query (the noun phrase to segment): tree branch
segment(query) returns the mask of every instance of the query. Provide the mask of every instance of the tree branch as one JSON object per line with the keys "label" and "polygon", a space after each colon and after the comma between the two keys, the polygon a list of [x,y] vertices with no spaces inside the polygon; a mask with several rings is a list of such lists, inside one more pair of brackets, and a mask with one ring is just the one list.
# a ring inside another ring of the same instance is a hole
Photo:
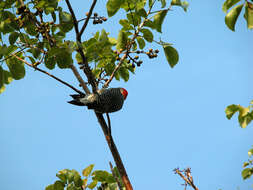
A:
{"label": "tree branch", "polygon": [[122,161],[119,153],[112,137],[108,132],[108,128],[103,116],[101,113],[96,113],[95,111],[95,113],[103,131],[108,145],[110,149],[117,167],[118,169],[123,182],[126,188],[126,190],[133,190],[132,186],[129,179]]}
{"label": "tree branch", "polygon": [[117,175],[114,170],[113,166],[111,162],[109,162],[110,167],[112,174],[118,185],[119,189],[119,190],[123,190],[123,188]]}
{"label": "tree branch", "polygon": [[[122,161],[116,146],[111,135],[109,133],[108,127],[102,114],[101,113],[97,113],[94,111],[102,129],[106,139],[108,145],[110,149],[115,162],[118,169],[123,182],[126,188],[126,190],[131,190],[133,189],[128,177]],[[87,26],[90,17],[97,1],[98,0],[94,0],[89,12],[88,16],[79,34],[76,30],[76,39],[78,47],[78,52],[81,56],[83,63],[82,63],[84,67],[83,70],[85,74],[88,79],[88,83],[91,84],[93,93],[97,93],[97,85],[96,80],[88,64],[86,56],[84,54],[82,45],[81,40],[81,36]],[[70,12],[73,20],[76,20],[74,13],[73,15],[73,10],[69,2],[69,0],[66,0]]]}
{"label": "tree branch", "polygon": [[55,76],[35,66],[29,63],[23,59],[14,54],[12,55],[17,59],[21,61],[30,67],[34,68],[34,69],[39,71],[53,78],[63,84],[67,86],[73,90],[80,94],[82,94],[84,93],[80,91],[71,85]]}
{"label": "tree branch", "polygon": [[75,14],[69,1],[70,0],[66,0],[66,3],[70,12],[72,16],[74,27],[75,28],[75,32],[78,34],[79,33],[78,24]]}
{"label": "tree branch", "polygon": [[[97,93],[97,88],[96,81],[92,72],[88,64],[86,56],[84,54],[81,42],[81,37],[78,31],[78,27],[77,29],[75,25],[76,39],[78,48],[77,52],[79,53],[82,58],[84,67],[83,70],[85,74],[88,79],[88,83],[91,84],[93,93]],[[73,19],[74,23],[78,23],[77,22],[74,12],[70,3],[69,0],[66,0],[67,5]],[[95,4],[94,5],[95,7]]]}
{"label": "tree branch", "polygon": [[88,24],[90,18],[92,14],[94,8],[96,4],[97,0],[93,0],[93,2],[88,13],[88,15],[86,19],[82,28],[81,29],[80,33],[79,34],[80,39],[82,35]]}
{"label": "tree branch", "polygon": [[78,71],[74,65],[72,64],[71,63],[70,67],[76,77],[83,89],[86,93],[86,94],[90,94],[90,90],[88,88],[86,84],[80,75]]}
{"label": "tree branch", "polygon": [[[195,185],[193,181],[193,179],[191,175],[191,170],[190,168],[184,169],[186,170],[181,171],[177,168],[173,170],[175,171],[174,172],[180,176],[185,182],[185,186],[189,185],[195,190],[199,190]],[[184,172],[185,176],[181,173]]]}

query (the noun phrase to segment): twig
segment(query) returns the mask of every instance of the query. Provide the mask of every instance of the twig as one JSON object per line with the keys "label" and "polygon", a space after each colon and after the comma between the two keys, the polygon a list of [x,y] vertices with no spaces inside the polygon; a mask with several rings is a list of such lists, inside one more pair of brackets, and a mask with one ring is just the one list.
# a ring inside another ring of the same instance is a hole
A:
{"label": "twig", "polygon": [[174,172],[180,176],[185,182],[185,188],[188,184],[189,185],[195,190],[199,190],[195,185],[193,181],[193,179],[191,175],[191,170],[192,169],[188,168],[182,171],[186,174],[185,175],[185,176],[181,173],[183,172],[178,169],[177,167],[175,170],[174,168]]}
{"label": "twig", "polygon": [[74,65],[72,64],[71,63],[70,67],[77,79],[81,85],[83,89],[86,93],[86,94],[90,94],[90,90],[88,88],[86,84],[80,75],[78,71]]}
{"label": "twig", "polygon": [[97,0],[93,0],[93,2],[91,6],[86,19],[83,26],[80,31],[80,32],[78,35],[80,39],[82,35],[88,24],[90,17],[92,14],[94,8],[96,4]]}
{"label": "twig", "polygon": [[109,162],[110,168],[113,176],[117,183],[120,190],[123,190],[123,188],[120,182],[118,177],[113,168],[113,166],[111,162]]}
{"label": "twig", "polygon": [[67,86],[73,90],[80,94],[82,94],[84,93],[80,91],[71,85],[55,76],[39,68],[34,66],[23,59],[14,54],[13,56],[17,59],[21,61],[27,65],[35,69],[36,70],[37,70],[53,78],[63,84]]}

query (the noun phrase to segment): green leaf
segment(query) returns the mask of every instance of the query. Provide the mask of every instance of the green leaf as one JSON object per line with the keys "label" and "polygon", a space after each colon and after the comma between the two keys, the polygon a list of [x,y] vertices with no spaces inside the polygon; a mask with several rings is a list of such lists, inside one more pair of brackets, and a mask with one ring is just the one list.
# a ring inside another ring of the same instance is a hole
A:
{"label": "green leaf", "polygon": [[9,42],[12,46],[14,44],[19,36],[19,33],[15,32],[12,32],[9,36]]}
{"label": "green leaf", "polygon": [[5,87],[4,84],[1,88],[0,86],[0,94],[4,92],[5,91]]}
{"label": "green leaf", "polygon": [[253,4],[249,2],[247,2],[245,8],[245,17],[247,22],[247,26],[249,29],[253,29]]}
{"label": "green leaf", "polygon": [[245,107],[238,105],[239,111],[238,120],[240,124],[241,127],[244,128],[250,123],[252,119],[249,113],[250,113],[250,109],[247,107]]}
{"label": "green leaf", "polygon": [[92,179],[95,180],[99,181],[100,182],[106,182],[106,180],[109,174],[107,171],[97,170],[93,172],[92,175],[93,176]]}
{"label": "green leaf", "polygon": [[94,164],[92,164],[90,165],[83,170],[82,173],[83,176],[88,177],[93,169],[94,168]]}
{"label": "green leaf", "polygon": [[13,80],[11,73],[9,71],[3,70],[4,82],[6,84],[10,84]]}
{"label": "green leaf", "polygon": [[129,73],[128,69],[124,67],[120,67],[119,72],[121,79],[122,77],[124,81],[127,82],[129,79]]}
{"label": "green leaf", "polygon": [[168,62],[172,69],[178,62],[179,58],[179,57],[178,53],[176,49],[169,45],[164,45],[163,47],[165,54],[166,58]]}
{"label": "green leaf", "polygon": [[143,49],[145,46],[145,42],[142,37],[138,37],[136,38],[140,49]]}
{"label": "green leaf", "polygon": [[124,2],[124,0],[108,0],[106,5],[108,16],[111,17],[118,11],[120,7]]}
{"label": "green leaf", "polygon": [[97,180],[93,180],[88,186],[89,189],[94,189],[96,186],[98,182]]}
{"label": "green leaf", "polygon": [[144,39],[149,42],[153,42],[153,34],[150,30],[146,29],[142,29],[139,31],[143,33],[143,35]]}
{"label": "green leaf", "polygon": [[52,185],[48,185],[45,189],[46,190],[56,190],[54,188],[54,184],[50,184]]}
{"label": "green leaf", "polygon": [[73,27],[73,23],[71,14],[67,13],[68,12],[59,11],[59,15],[60,25],[59,27],[61,31],[65,32],[65,33],[70,31]]}
{"label": "green leaf", "polygon": [[248,178],[250,178],[253,173],[253,169],[251,168],[245,168],[242,172],[241,174],[244,180]]}
{"label": "green leaf", "polygon": [[139,10],[138,10],[137,14],[142,17],[146,18],[147,16],[146,10],[143,8]]}
{"label": "green leaf", "polygon": [[59,171],[56,175],[65,185],[67,182],[67,174],[69,170],[67,169],[66,169]]}
{"label": "green leaf", "polygon": [[49,69],[51,70],[55,68],[56,62],[56,61],[55,57],[48,57],[48,55],[46,55],[45,58],[45,66]]}
{"label": "green leaf", "polygon": [[83,182],[79,173],[80,172],[78,172],[75,170],[71,170],[71,172],[72,172],[74,176],[74,180],[73,180],[76,187],[81,187],[83,184]]}
{"label": "green leaf", "polygon": [[161,30],[162,24],[166,15],[167,15],[168,10],[161,10],[163,11],[159,11],[154,17],[154,24],[156,28],[157,31],[161,33],[162,32]]}
{"label": "green leaf", "polygon": [[123,26],[123,30],[134,30],[133,26],[130,25],[129,21],[125,19],[122,19],[118,22]]}
{"label": "green leaf", "polygon": [[238,111],[239,111],[239,109],[238,105],[233,104],[228,106],[227,107],[225,110],[226,115],[227,119],[231,119],[234,114]]}
{"label": "green leaf", "polygon": [[64,190],[64,188],[65,184],[61,181],[57,180],[56,182],[55,180],[54,186],[54,190]]}
{"label": "green leaf", "polygon": [[244,162],[243,164],[243,168],[247,167],[249,164],[249,162]]}
{"label": "green leaf", "polygon": [[179,0],[172,0],[171,3],[171,5],[176,5],[181,6],[181,1]]}
{"label": "green leaf", "polygon": [[20,61],[15,58],[10,58],[9,60],[8,58],[6,62],[11,74],[15,80],[19,80],[23,78],[24,78],[25,74],[25,72],[24,63]]}
{"label": "green leaf", "polygon": [[190,4],[186,1],[183,1],[181,4],[181,6],[184,10],[186,12],[189,5]]}
{"label": "green leaf", "polygon": [[233,6],[241,0],[226,0],[223,5],[222,8],[222,9],[225,13]]}
{"label": "green leaf", "polygon": [[126,32],[125,32],[122,30],[121,29],[118,35],[117,43],[116,48],[118,50],[122,50],[120,49],[125,50],[126,48],[127,42],[128,40]]}
{"label": "green leaf", "polygon": [[243,5],[243,4],[239,5],[238,5],[232,9],[231,10],[225,17],[225,22],[227,26],[230,30],[235,31],[235,24],[242,9]]}
{"label": "green leaf", "polygon": [[249,157],[253,156],[253,149],[251,149],[248,151],[248,155]]}

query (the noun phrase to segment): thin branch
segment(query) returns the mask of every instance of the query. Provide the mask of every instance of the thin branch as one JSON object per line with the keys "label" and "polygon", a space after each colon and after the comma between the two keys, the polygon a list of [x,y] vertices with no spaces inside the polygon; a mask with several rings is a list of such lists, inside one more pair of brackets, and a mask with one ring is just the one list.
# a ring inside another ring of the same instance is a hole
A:
{"label": "thin branch", "polygon": [[92,14],[94,8],[96,4],[97,0],[93,0],[93,2],[88,13],[88,15],[86,19],[82,28],[81,29],[79,34],[78,35],[80,39],[82,35],[88,24],[90,18]]}
{"label": "thin branch", "polygon": [[90,94],[90,90],[88,88],[86,84],[80,75],[78,71],[74,65],[72,64],[71,63],[70,67],[76,77],[83,89],[86,93],[86,94]]}
{"label": "thin branch", "polygon": [[25,49],[27,48],[20,48],[22,49],[18,51],[12,54],[11,54],[5,58],[1,60],[0,61],[1,62],[3,62],[10,58],[14,55],[16,55],[21,52]]}
{"label": "thin branch", "polygon": [[76,18],[75,14],[69,1],[70,0],[66,0],[66,3],[70,12],[72,16],[74,26],[75,30],[76,33],[79,34],[78,23],[77,19]]}
{"label": "thin branch", "polygon": [[15,58],[21,61],[30,67],[34,68],[34,69],[39,71],[53,78],[63,84],[67,86],[73,90],[80,94],[82,94],[84,93],[80,91],[71,85],[55,76],[41,69],[34,66],[23,59],[17,56],[18,55],[13,55]]}
{"label": "thin branch", "polygon": [[191,175],[191,172],[190,168],[188,168],[182,171],[185,173],[185,177],[182,173],[183,172],[178,169],[174,169],[175,173],[179,175],[185,182],[185,186],[189,185],[195,190],[199,190],[195,185],[193,181],[193,179]]}
{"label": "thin branch", "polygon": [[109,162],[110,168],[113,176],[117,183],[120,190],[123,190],[123,188],[118,177],[113,168],[113,166],[111,162]]}

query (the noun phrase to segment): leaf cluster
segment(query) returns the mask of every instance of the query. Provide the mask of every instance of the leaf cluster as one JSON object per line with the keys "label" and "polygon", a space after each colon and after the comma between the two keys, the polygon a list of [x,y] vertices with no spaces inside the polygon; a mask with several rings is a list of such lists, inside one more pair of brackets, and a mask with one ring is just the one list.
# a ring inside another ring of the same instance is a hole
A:
{"label": "leaf cluster", "polygon": [[250,105],[248,107],[244,107],[240,105],[236,105],[234,104],[227,106],[226,110],[225,108],[226,117],[229,119],[231,119],[233,115],[237,112],[239,112],[238,117],[238,121],[240,125],[242,128],[246,128],[246,127],[253,119],[253,101],[251,101]]}
{"label": "leaf cluster", "polygon": [[[243,167],[244,169],[242,171],[242,173],[241,173],[244,180],[250,178],[253,174],[253,159],[250,159],[246,162],[244,162]],[[251,158],[253,155],[253,148],[249,150],[248,153],[249,158]]]}
{"label": "leaf cluster", "polygon": [[56,175],[58,179],[52,184],[48,185],[45,189],[46,190],[65,190],[63,189],[72,190],[77,190],[94,189],[96,186],[98,190],[116,190],[118,189],[118,185],[117,180],[119,180],[118,182],[122,184],[117,168],[113,168],[113,174],[103,170],[94,170],[93,172],[94,164],[92,164],[82,170],[82,177],[79,173],[79,172],[73,169],[72,170],[66,169],[59,171]]}
{"label": "leaf cluster", "polygon": [[[253,27],[253,3],[250,2],[246,0],[243,2],[242,2],[244,0],[226,0],[223,5],[222,8],[222,9],[226,14],[225,18],[225,22],[227,26],[230,30],[235,31],[235,25],[240,14],[244,6],[244,19],[246,20],[248,29],[252,29]],[[236,4],[240,2],[241,2],[243,3],[241,3],[237,5]],[[233,8],[229,11],[227,11],[231,8]]]}
{"label": "leaf cluster", "polygon": [[[58,0],[47,0],[21,1],[8,0],[0,2],[0,64],[0,93],[4,91],[6,85],[12,81],[22,79],[25,75],[25,69],[24,64],[30,63],[35,69],[42,65],[51,70],[57,66],[61,69],[70,68],[74,61],[73,54],[75,55],[75,59],[80,65],[80,69],[84,68],[83,58],[80,53],[80,48],[86,58],[97,84],[102,84],[113,78],[120,80],[128,81],[130,77],[130,73],[135,73],[135,65],[140,66],[143,62],[136,53],[144,50],[149,44],[154,42],[162,46],[167,60],[170,66],[173,67],[178,63],[179,57],[176,49],[172,47],[172,44],[161,41],[157,42],[154,38],[154,32],[162,33],[162,25],[167,14],[172,6],[180,6],[186,11],[188,4],[186,1],[172,0],[168,8],[165,0],[159,0],[162,9],[152,11],[156,0],[147,0],[109,0],[107,3],[107,12],[110,17],[114,16],[120,8],[126,12],[126,18],[118,21],[122,27],[118,35],[117,39],[109,37],[109,33],[104,30],[96,32],[92,37],[85,41],[79,42],[71,41],[66,39],[66,34],[73,30],[74,25],[88,18],[81,19],[75,23],[71,14],[58,5]],[[89,18],[96,24],[107,20],[107,18],[94,13],[94,16]],[[157,57],[157,53],[151,52],[147,54],[150,59]],[[84,14],[88,17],[89,13]]]}

